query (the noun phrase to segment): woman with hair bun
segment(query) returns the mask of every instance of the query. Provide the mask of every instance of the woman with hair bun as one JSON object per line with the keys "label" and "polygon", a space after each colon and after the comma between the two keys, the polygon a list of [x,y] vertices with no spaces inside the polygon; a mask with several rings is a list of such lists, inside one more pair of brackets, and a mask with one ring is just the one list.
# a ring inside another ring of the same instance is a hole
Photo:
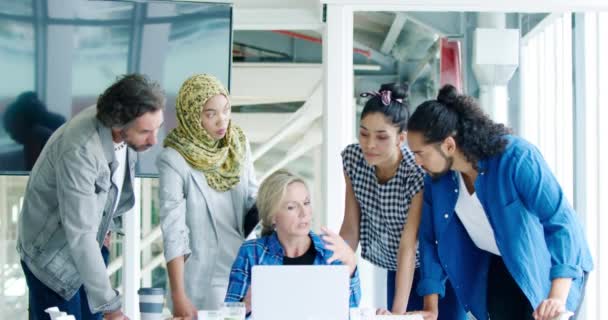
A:
{"label": "woman with hair bun", "polygon": [[[423,180],[424,172],[415,162],[414,157],[406,145],[406,127],[409,116],[407,97],[408,85],[392,84],[383,84],[377,92],[365,92],[361,96],[369,98],[361,114],[359,133],[359,143],[349,145],[341,152],[346,186],[345,215],[340,234],[355,251],[361,242],[361,256],[375,265],[387,270],[387,309],[394,314],[402,314],[409,310],[420,310],[423,304],[421,296],[410,294],[411,289],[420,281],[417,265],[417,234],[421,216]],[[450,288],[441,303],[442,308],[446,308],[445,315],[451,314],[450,319],[466,319],[466,315],[455,300]],[[385,309],[378,313],[387,313]]]}
{"label": "woman with hair bun", "polygon": [[408,143],[418,163],[429,173],[425,181],[423,217],[420,227],[421,281],[417,292],[425,297],[425,320],[444,316],[435,306],[438,297],[444,293],[446,279],[450,281],[461,305],[478,319],[533,319],[548,320],[568,311],[576,312],[582,302],[587,275],[594,267],[584,234],[576,213],[568,202],[560,186],[537,148],[521,138],[510,135],[510,130],[503,125],[493,122],[482,110],[472,97],[459,94],[453,86],[446,85],[441,89],[436,100],[426,101],[418,107],[408,122]]}

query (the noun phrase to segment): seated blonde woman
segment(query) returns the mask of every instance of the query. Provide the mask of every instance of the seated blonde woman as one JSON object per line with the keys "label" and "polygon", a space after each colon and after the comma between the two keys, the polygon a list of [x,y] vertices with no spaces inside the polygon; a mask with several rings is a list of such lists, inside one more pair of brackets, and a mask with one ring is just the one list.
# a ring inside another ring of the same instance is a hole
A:
{"label": "seated blonde woman", "polygon": [[248,312],[250,311],[250,297],[251,273],[253,265],[320,265],[343,264],[348,266],[351,274],[349,307],[358,307],[361,293],[358,273],[356,267],[356,259],[353,251],[339,235],[326,228],[322,228],[323,235],[319,236],[311,230],[312,214],[311,202],[308,187],[302,179],[284,170],[279,170],[270,175],[261,185],[258,191],[257,205],[263,229],[261,238],[245,242],[241,247],[230,274],[226,302],[235,302],[244,301]]}

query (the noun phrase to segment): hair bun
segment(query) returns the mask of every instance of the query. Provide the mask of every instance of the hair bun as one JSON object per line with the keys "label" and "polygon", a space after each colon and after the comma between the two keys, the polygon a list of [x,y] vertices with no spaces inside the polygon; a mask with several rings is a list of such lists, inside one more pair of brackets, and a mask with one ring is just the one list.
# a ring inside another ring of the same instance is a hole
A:
{"label": "hair bun", "polygon": [[382,84],[379,91],[382,91],[387,90],[391,92],[391,95],[393,99],[402,99],[404,100],[408,98],[408,93],[409,87],[407,83],[390,83],[386,84]]}
{"label": "hair bun", "polygon": [[453,85],[447,84],[440,89],[440,90],[437,97],[437,101],[447,106],[451,106],[455,103],[459,96],[459,94],[457,90]]}

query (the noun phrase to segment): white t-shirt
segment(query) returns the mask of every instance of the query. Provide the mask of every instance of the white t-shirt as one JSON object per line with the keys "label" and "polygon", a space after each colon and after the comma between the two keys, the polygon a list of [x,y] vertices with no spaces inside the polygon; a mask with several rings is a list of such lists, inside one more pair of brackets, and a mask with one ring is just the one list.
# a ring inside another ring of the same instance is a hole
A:
{"label": "white t-shirt", "polygon": [[464,181],[462,174],[459,173],[460,186],[459,187],[459,195],[455,209],[457,215],[463,224],[467,232],[476,246],[483,250],[490,252],[496,255],[500,255],[500,252],[497,246],[494,233],[484,209],[481,204],[475,192],[473,194],[469,194]]}
{"label": "white t-shirt", "polygon": [[118,165],[117,169],[115,171],[112,176],[112,182],[116,185],[117,189],[117,194],[113,209],[113,213],[117,209],[125,177],[127,162],[127,148],[126,143],[122,142],[120,143],[114,143],[114,149],[115,155]]}

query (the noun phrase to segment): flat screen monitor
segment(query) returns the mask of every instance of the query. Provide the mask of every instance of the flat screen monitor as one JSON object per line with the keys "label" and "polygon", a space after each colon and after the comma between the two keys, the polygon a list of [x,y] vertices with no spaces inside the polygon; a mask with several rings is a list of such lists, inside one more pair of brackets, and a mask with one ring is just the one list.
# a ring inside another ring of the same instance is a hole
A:
{"label": "flat screen monitor", "polygon": [[159,144],[140,155],[137,171],[138,176],[157,176],[155,161],[167,133],[176,126],[175,107],[176,95],[183,81],[194,73],[209,73],[214,75],[228,87],[230,78],[232,23],[232,4],[178,1],[32,0],[2,0],[0,4],[0,174],[16,175],[29,173],[44,144],[56,129],[86,107],[94,105],[99,95],[121,75],[135,72],[145,74],[159,83],[166,93],[165,123],[159,134]]}

